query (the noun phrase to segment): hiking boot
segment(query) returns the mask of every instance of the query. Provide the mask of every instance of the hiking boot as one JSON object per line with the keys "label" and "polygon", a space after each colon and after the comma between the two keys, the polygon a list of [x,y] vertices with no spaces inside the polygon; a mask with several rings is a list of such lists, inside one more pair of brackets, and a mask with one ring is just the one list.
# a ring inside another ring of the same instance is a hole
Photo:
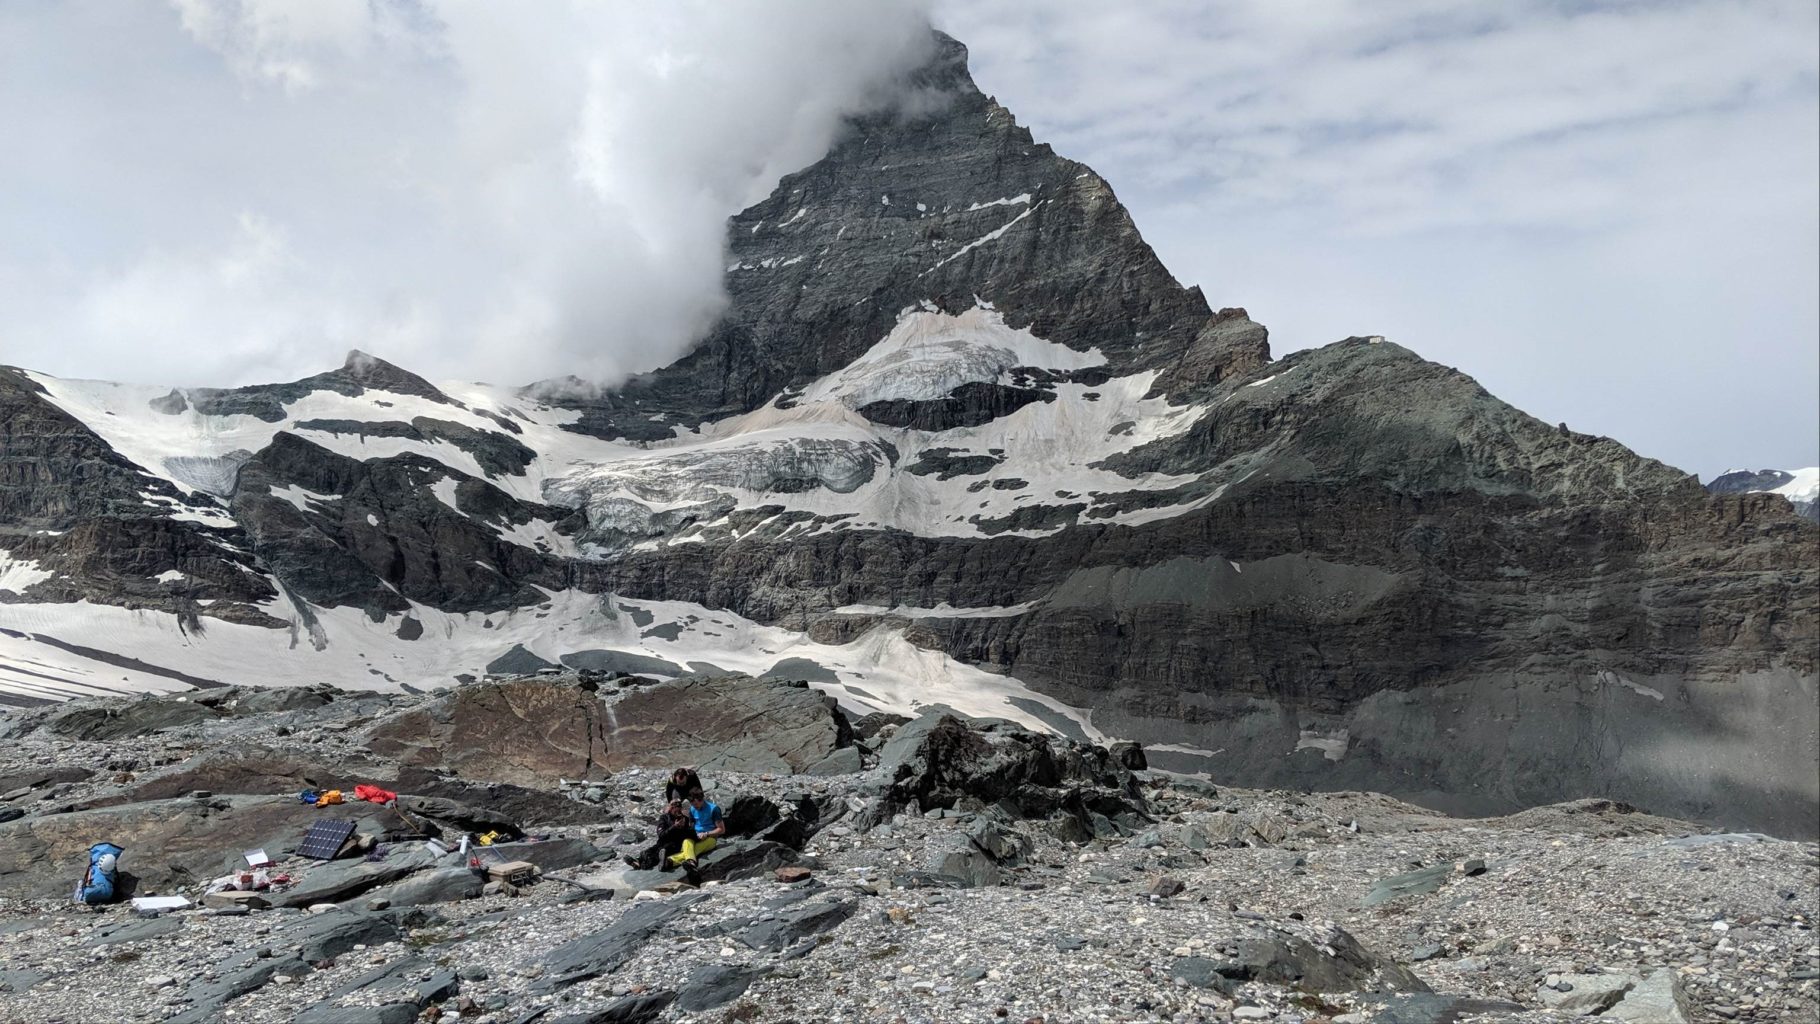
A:
{"label": "hiking boot", "polygon": [[699,886],[702,880],[698,867],[698,862],[692,859],[683,863],[683,868],[687,879],[691,884]]}
{"label": "hiking boot", "polygon": [[642,860],[630,855],[626,855],[621,858],[625,864],[634,869],[643,869],[644,867]]}

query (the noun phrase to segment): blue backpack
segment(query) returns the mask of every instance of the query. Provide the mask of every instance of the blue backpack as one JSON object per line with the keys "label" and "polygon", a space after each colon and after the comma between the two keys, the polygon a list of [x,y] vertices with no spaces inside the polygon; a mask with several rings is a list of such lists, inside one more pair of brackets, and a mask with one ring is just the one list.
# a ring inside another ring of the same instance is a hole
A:
{"label": "blue backpack", "polygon": [[115,897],[115,889],[118,879],[117,861],[124,849],[112,843],[102,842],[92,845],[89,851],[89,867],[75,893],[75,900],[91,905],[111,902]]}

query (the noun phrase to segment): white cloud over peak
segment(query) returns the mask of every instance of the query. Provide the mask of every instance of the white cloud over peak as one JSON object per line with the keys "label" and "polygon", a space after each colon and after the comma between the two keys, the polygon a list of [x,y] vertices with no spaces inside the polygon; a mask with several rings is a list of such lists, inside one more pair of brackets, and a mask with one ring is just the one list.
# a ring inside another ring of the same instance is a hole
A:
{"label": "white cloud over peak", "polygon": [[382,353],[420,372],[519,381],[565,373],[610,380],[672,360],[710,324],[719,307],[725,218],[768,192],[780,176],[820,157],[847,113],[878,103],[889,83],[926,53],[925,12],[917,0],[862,4],[804,0],[731,7],[706,0],[643,4],[508,5],[454,0],[173,0],[169,5],[80,2],[0,9],[0,116],[14,153],[0,177],[0,358],[56,373],[216,385],[299,375],[334,365],[351,346]]}

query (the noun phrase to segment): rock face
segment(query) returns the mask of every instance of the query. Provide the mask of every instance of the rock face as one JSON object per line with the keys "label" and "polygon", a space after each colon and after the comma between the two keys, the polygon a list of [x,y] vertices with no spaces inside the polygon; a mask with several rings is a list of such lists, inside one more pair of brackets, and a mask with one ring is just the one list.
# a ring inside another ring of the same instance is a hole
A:
{"label": "rock face", "polygon": [[[741,746],[739,715],[708,682],[645,697],[675,723],[616,733],[598,697],[563,684],[502,690],[481,676],[530,671],[805,680],[859,715],[916,715],[935,703],[1078,739],[1139,739],[1153,767],[1209,772],[1232,784],[1386,791],[1459,812],[1491,813],[1593,794],[1741,828],[1819,835],[1820,529],[1779,495],[1800,473],[1700,483],[1617,443],[1541,422],[1495,399],[1468,376],[1373,336],[1271,359],[1265,327],[1171,278],[1100,176],[1038,142],[967,77],[965,48],[942,36],[901,102],[855,118],[828,153],[729,222],[726,314],[684,358],[606,391],[557,380],[522,389],[428,381],[366,354],[305,381],[228,390],[134,388],[0,369],[0,702],[27,703],[105,692],[215,687],[253,669],[285,681],[383,687],[479,683],[404,722],[374,724],[373,741],[405,762],[509,781],[597,778],[637,759],[760,766],[848,773],[866,762],[807,699],[783,747]],[[1077,806],[1080,827],[1119,827],[1117,815]]]}
{"label": "rock face", "polygon": [[828,698],[800,683],[729,676],[685,679],[602,698],[596,689],[569,681],[532,679],[464,686],[431,705],[377,722],[367,732],[366,743],[376,753],[410,765],[433,766],[480,778],[547,786],[564,779],[602,778],[630,766],[668,768],[685,765],[707,770],[794,772],[818,763],[852,739],[845,718]]}

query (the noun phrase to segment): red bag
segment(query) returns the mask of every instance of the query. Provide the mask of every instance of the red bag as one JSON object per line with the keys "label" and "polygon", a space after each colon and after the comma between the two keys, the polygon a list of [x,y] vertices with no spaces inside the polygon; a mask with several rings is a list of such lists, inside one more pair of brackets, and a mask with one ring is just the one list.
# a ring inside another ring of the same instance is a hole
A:
{"label": "red bag", "polygon": [[357,784],[354,790],[354,794],[357,799],[383,805],[394,802],[397,798],[397,793],[368,784]]}

